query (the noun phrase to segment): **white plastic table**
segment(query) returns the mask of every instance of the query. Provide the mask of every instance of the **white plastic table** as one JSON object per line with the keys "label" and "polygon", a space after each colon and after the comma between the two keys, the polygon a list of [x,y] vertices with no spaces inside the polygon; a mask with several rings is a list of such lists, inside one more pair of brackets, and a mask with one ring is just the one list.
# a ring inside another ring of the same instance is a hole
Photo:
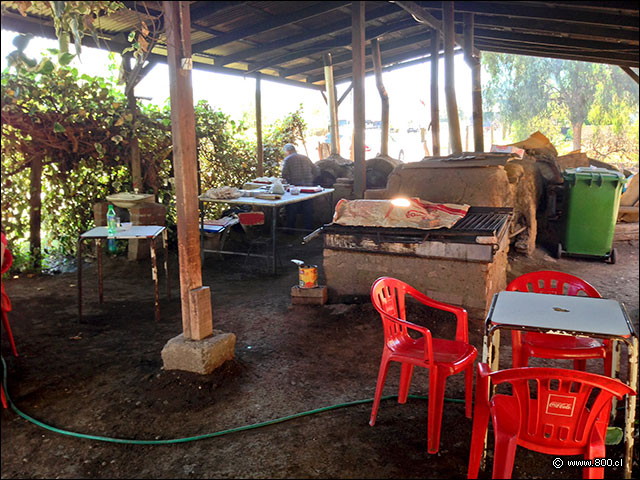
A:
{"label": "white plastic table", "polygon": [[[614,355],[611,376],[617,376],[619,372],[620,341],[627,345],[629,366],[627,383],[637,393],[638,361],[638,337],[622,303],[612,299],[506,291],[495,294],[486,319],[482,361],[489,364],[493,372],[499,369],[500,329],[529,331],[606,339],[614,341]],[[627,396],[625,414],[625,453],[624,470],[625,478],[631,478],[631,472],[633,453],[636,396]]]}
{"label": "white plastic table", "polygon": [[[335,191],[331,188],[324,188],[321,192],[307,193],[301,193],[297,195],[291,195],[289,191],[282,194],[280,199],[276,200],[271,200],[261,199],[254,197],[241,197],[234,199],[214,199],[201,195],[197,198],[202,202],[224,203],[240,205],[246,205],[266,207],[272,208],[272,223],[271,227],[272,245],[272,273],[276,275],[276,232],[277,214],[279,207],[315,198],[331,194]],[[203,213],[201,213],[201,224],[203,217]]]}
{"label": "white plastic table", "polygon": [[80,235],[77,246],[78,280],[78,317],[80,322],[82,319],[82,244],[84,240],[95,240],[97,254],[99,302],[103,303],[102,258],[102,239],[112,238],[117,239],[143,239],[145,238],[149,240],[152,265],[152,277],[154,281],[155,293],[155,317],[158,322],[160,318],[159,305],[158,270],[157,266],[156,243],[156,238],[162,234],[164,253],[164,264],[167,288],[167,296],[170,297],[170,284],[168,270],[167,232],[165,226],[131,226],[129,227],[118,227],[114,236],[109,237],[107,227],[96,227]]}

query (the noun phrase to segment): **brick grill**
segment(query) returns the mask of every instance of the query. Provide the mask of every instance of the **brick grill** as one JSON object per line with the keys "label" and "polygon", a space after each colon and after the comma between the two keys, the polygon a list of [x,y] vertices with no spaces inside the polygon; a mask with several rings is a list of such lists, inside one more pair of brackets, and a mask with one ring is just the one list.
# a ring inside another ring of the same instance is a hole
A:
{"label": "brick grill", "polygon": [[507,253],[509,241],[508,232],[513,210],[509,208],[489,207],[471,207],[466,216],[449,229],[424,230],[400,228],[355,227],[330,224],[323,228],[324,239],[323,266],[331,300],[343,302],[367,299],[371,285],[376,278],[386,275],[398,278],[412,285],[437,300],[463,306],[473,315],[484,317],[489,307],[493,294],[506,288]]}

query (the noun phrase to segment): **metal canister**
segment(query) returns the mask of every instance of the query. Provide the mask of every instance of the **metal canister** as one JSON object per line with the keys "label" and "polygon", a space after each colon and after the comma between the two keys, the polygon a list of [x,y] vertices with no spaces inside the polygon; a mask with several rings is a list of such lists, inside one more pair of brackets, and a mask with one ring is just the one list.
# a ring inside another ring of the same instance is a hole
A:
{"label": "metal canister", "polygon": [[299,265],[299,288],[315,288],[318,286],[317,279],[317,265]]}

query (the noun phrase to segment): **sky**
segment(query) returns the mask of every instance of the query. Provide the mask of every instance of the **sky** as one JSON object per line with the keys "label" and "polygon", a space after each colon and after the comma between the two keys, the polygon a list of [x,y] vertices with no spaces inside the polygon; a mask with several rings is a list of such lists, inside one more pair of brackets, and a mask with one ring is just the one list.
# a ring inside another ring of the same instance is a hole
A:
{"label": "sky", "polygon": [[[389,155],[415,162],[425,155],[419,135],[407,133],[408,127],[428,127],[430,120],[430,61],[420,64],[383,72],[383,82],[390,100],[390,125],[392,129],[389,139]],[[329,129],[329,111],[320,91],[272,82],[263,76],[262,85],[262,107],[263,125],[268,125],[287,116],[303,105],[303,117],[307,124],[308,133],[316,129]],[[255,113],[255,79],[240,76],[194,70],[192,72],[194,102],[206,99],[213,108],[217,108],[235,120],[240,120],[245,112]],[[465,130],[471,123],[471,71],[464,61],[462,55],[455,55],[455,72],[457,103],[464,116],[460,119],[463,148],[465,143]],[[158,64],[137,84],[134,94],[139,97],[150,97],[153,104],[163,105],[169,97],[169,77],[167,64]],[[107,51],[83,47],[80,57],[71,62],[79,71],[90,75],[111,76],[108,67],[111,62]],[[381,114],[381,100],[375,84],[375,77],[371,75],[365,78],[365,120],[379,121]],[[58,41],[33,37],[25,51],[26,56],[39,60],[47,48],[58,48]],[[6,67],[6,56],[15,49],[12,42],[17,33],[1,30],[1,67],[3,72]],[[338,119],[353,122],[353,92],[350,92],[338,109]],[[367,130],[365,142],[372,155],[380,151],[380,130]],[[444,92],[444,60],[440,59],[439,71],[440,101],[441,118],[445,116],[446,108]],[[315,161],[320,158],[315,143],[327,140],[320,137],[313,137],[305,145],[305,153]],[[341,154],[347,157],[350,143],[350,135],[341,131]],[[446,124],[441,124],[440,140],[444,154],[448,149],[448,137]],[[338,98],[347,89],[349,82],[337,84]],[[428,134],[428,148],[431,148],[431,140]],[[70,50],[73,54],[75,50],[72,45]]]}
{"label": "sky", "polygon": [[[389,95],[391,124],[398,128],[405,128],[411,121],[427,125],[429,120],[429,101],[430,64],[428,62],[383,73],[384,85]],[[255,111],[255,80],[251,78],[193,70],[193,75],[194,102],[203,99],[235,118],[240,118],[245,111]],[[298,88],[269,81],[263,77],[262,86],[262,101],[263,123],[270,123],[296,110],[300,104],[304,104],[304,117],[311,126],[321,127],[328,122],[328,109],[319,91],[302,88]],[[154,67],[135,89],[136,96],[152,97],[152,103],[163,104],[169,96],[168,70],[166,65],[160,64]],[[81,56],[71,63],[82,72],[93,75],[107,75],[109,59],[105,51],[84,47]],[[456,87],[458,106],[468,115],[471,111],[471,95],[470,72],[461,55],[457,55],[455,63],[456,73]],[[370,76],[365,79],[365,119],[380,120],[381,104],[374,77]],[[25,52],[29,57],[39,59],[42,52],[49,48],[57,48],[57,41],[36,38],[32,39]],[[2,71],[6,68],[6,55],[14,49],[12,41],[16,33],[2,30],[1,35]],[[352,92],[339,107],[339,118],[351,120],[353,116]],[[440,68],[441,108],[444,109],[444,67],[442,59]],[[349,83],[337,84],[338,95],[345,91]]]}

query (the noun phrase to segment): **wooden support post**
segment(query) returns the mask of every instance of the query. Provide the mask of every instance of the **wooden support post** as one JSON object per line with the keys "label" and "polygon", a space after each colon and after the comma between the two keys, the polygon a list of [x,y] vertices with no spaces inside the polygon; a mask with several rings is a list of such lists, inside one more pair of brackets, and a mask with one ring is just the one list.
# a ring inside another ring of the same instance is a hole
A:
{"label": "wooden support post", "polygon": [[193,291],[201,291],[202,285],[200,242],[198,225],[197,174],[195,122],[192,91],[190,19],[189,1],[163,2],[167,39],[167,56],[170,86],[171,114],[176,197],[180,284],[182,312],[183,334],[186,340],[200,340],[212,334],[211,300],[210,295],[194,295]]}
{"label": "wooden support post", "polygon": [[455,42],[454,13],[454,6],[452,1],[442,1],[443,17],[444,41],[445,63],[445,92],[449,132],[449,141],[451,153],[458,154],[462,152],[462,146],[455,88],[454,46]]}
{"label": "wooden support post", "polygon": [[340,155],[339,132],[337,107],[338,108],[336,97],[337,97],[333,75],[333,66],[331,53],[328,52],[323,55],[324,66],[325,84],[328,96],[329,117],[330,145],[330,155]]}
{"label": "wooden support post", "polygon": [[440,141],[439,118],[439,93],[438,88],[439,54],[440,34],[435,28],[431,32],[431,111],[432,146],[432,152],[433,156],[440,156]]}
{"label": "wooden support post", "polygon": [[354,111],[353,119],[354,123],[353,134],[354,180],[354,193],[357,198],[363,198],[366,185],[365,142],[365,92],[364,88],[365,70],[365,1],[354,1],[352,5],[352,42],[353,70],[352,75],[354,87],[353,107]]}
{"label": "wooden support post", "polygon": [[381,98],[381,138],[380,155],[388,156],[389,126],[389,99],[388,94],[384,86],[382,78],[382,66],[380,48],[378,40],[377,38],[371,41],[371,49],[376,81],[376,85]]}
{"label": "wooden support post", "polygon": [[256,119],[257,150],[257,172],[258,176],[264,176],[264,153],[263,149],[262,126],[261,101],[261,73],[256,71],[256,88],[255,92],[256,112],[255,111]]}
{"label": "wooden support post", "polygon": [[484,152],[483,124],[482,101],[481,70],[481,53],[474,54],[474,13],[464,13],[464,55],[467,63],[471,69],[472,75],[472,111],[474,139],[474,151],[479,152]]}
{"label": "wooden support post", "polygon": [[130,143],[130,158],[131,172],[134,192],[143,191],[143,182],[139,144],[139,140],[135,130],[135,125],[137,114],[137,104],[133,88],[129,88],[127,92],[128,107],[132,116],[132,123],[134,126]]}
{"label": "wooden support post", "polygon": [[30,196],[29,200],[30,208],[30,252],[34,267],[40,271],[42,258],[41,251],[41,230],[42,202],[41,198],[42,188],[42,159],[39,155],[31,159],[30,168]]}

